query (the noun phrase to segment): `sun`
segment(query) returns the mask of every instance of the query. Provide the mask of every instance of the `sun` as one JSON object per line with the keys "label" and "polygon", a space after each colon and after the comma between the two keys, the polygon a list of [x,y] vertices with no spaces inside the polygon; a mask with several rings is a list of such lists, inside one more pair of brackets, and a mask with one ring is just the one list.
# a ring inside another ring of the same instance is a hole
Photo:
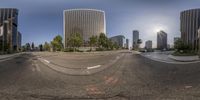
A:
{"label": "sun", "polygon": [[153,31],[154,29],[154,33],[160,32],[161,30],[165,30],[165,28],[164,27],[160,25],[156,25],[155,27],[154,25]]}

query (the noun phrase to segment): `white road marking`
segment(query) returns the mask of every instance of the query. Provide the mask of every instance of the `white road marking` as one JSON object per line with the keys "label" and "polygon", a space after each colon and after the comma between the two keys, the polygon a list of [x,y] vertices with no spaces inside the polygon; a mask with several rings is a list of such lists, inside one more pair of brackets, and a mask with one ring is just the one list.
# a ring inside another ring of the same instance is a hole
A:
{"label": "white road marking", "polygon": [[49,63],[51,62],[45,59],[43,59],[45,62]]}
{"label": "white road marking", "polygon": [[97,66],[87,67],[87,69],[92,69],[101,67],[101,65],[95,65]]}

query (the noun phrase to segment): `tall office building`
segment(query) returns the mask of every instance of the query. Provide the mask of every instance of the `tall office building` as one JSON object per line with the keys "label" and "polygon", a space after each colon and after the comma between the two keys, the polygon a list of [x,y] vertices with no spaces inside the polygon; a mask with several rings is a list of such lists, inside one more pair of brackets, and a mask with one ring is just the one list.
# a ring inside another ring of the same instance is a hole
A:
{"label": "tall office building", "polygon": [[165,31],[161,31],[157,33],[157,49],[162,50],[166,50],[167,48],[167,33],[163,32]]}
{"label": "tall office building", "polygon": [[149,40],[145,42],[145,47],[147,50],[151,50],[152,48],[152,42],[153,41]]}
{"label": "tall office building", "polygon": [[19,37],[18,30],[18,10],[14,8],[0,8],[0,26],[1,30],[0,39],[0,51],[3,52],[7,51],[8,53],[8,51],[12,52],[13,51],[17,51],[19,50],[18,37]]}
{"label": "tall office building", "polygon": [[16,33],[18,34],[17,37],[17,44],[19,49],[21,49],[22,40],[22,36],[20,32]]}
{"label": "tall office building", "polygon": [[124,46],[125,42],[125,37],[123,35],[119,35],[117,36],[116,36],[109,38],[112,42],[116,44],[121,48],[126,47]]}
{"label": "tall office building", "polygon": [[198,49],[198,43],[199,45],[198,38],[198,29],[200,26],[200,9],[189,9],[191,10],[186,10],[181,12],[180,17],[180,24],[181,38],[185,43],[191,46],[194,51],[197,51]]}
{"label": "tall office building", "polygon": [[106,28],[105,13],[104,11],[92,9],[69,9],[64,11],[64,47],[66,48],[68,45],[68,41],[67,41],[70,37],[71,34],[80,33],[84,41],[84,45],[88,46],[87,45],[90,37],[95,36],[99,36],[101,32],[106,34]]}
{"label": "tall office building", "polygon": [[125,48],[129,49],[129,39],[126,39],[126,43]]}
{"label": "tall office building", "polygon": [[133,36],[132,47],[134,49],[138,49],[138,45],[139,35],[139,31],[138,30],[134,30],[133,32]]}

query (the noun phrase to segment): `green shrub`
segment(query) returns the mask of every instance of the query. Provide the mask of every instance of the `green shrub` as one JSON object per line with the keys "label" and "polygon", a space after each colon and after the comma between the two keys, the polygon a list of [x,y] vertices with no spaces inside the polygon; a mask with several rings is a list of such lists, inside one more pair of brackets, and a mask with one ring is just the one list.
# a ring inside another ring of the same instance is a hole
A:
{"label": "green shrub", "polygon": [[102,48],[96,48],[96,51],[104,51],[104,49]]}
{"label": "green shrub", "polygon": [[74,48],[66,48],[65,50],[64,48],[64,52],[85,52],[81,50],[75,48],[75,51]]}
{"label": "green shrub", "polygon": [[172,55],[177,56],[193,56],[197,55],[197,53],[193,51],[188,51],[190,50],[182,52],[177,51],[172,54]]}
{"label": "green shrub", "polygon": [[64,52],[74,52],[74,49],[72,48],[68,48],[64,49]]}

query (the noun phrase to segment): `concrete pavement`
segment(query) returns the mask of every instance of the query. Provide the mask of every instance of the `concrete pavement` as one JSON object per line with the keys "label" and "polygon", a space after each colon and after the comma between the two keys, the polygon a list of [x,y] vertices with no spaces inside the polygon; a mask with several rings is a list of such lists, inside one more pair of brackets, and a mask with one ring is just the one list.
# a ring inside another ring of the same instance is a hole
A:
{"label": "concrete pavement", "polygon": [[[171,56],[172,52],[147,52],[145,53],[138,53],[142,56],[148,58],[152,60],[166,63],[175,64],[184,64],[195,63],[199,63],[200,61],[200,60],[190,60],[192,59],[196,59],[199,57],[188,57],[190,56],[181,58],[177,57]],[[132,52],[136,52],[138,51],[134,51]],[[179,59],[183,59],[182,60],[178,60]],[[174,59],[178,59],[176,60]]]}
{"label": "concrete pavement", "polygon": [[[30,54],[24,54],[13,59],[5,61],[0,63],[0,98],[8,100],[45,100],[43,99],[52,100],[81,100],[97,100],[95,99],[104,100],[184,100],[196,100],[200,99],[199,93],[200,91],[200,82],[199,75],[200,70],[199,63],[179,65],[175,64],[170,64],[159,62],[143,57],[138,54],[134,54],[129,52],[121,52],[125,55],[121,59],[111,66],[100,72],[85,76],[76,76],[64,74],[54,70],[48,67],[37,59],[37,56]],[[105,56],[105,60],[107,60],[107,56]]]}
{"label": "concrete pavement", "polygon": [[[125,54],[117,52],[97,53],[91,53],[93,54],[87,53],[85,54],[81,53],[77,53],[72,55],[67,53],[56,53],[46,54],[50,52],[41,52],[37,53],[33,53],[38,59],[39,60],[50,68],[56,71],[61,72],[65,74],[72,75],[89,75],[102,71],[111,66],[121,59],[124,55]],[[49,56],[46,56],[47,55]]]}
{"label": "concrete pavement", "polygon": [[0,55],[0,62],[8,60],[18,56],[24,53],[22,52],[20,53],[10,54]]}

